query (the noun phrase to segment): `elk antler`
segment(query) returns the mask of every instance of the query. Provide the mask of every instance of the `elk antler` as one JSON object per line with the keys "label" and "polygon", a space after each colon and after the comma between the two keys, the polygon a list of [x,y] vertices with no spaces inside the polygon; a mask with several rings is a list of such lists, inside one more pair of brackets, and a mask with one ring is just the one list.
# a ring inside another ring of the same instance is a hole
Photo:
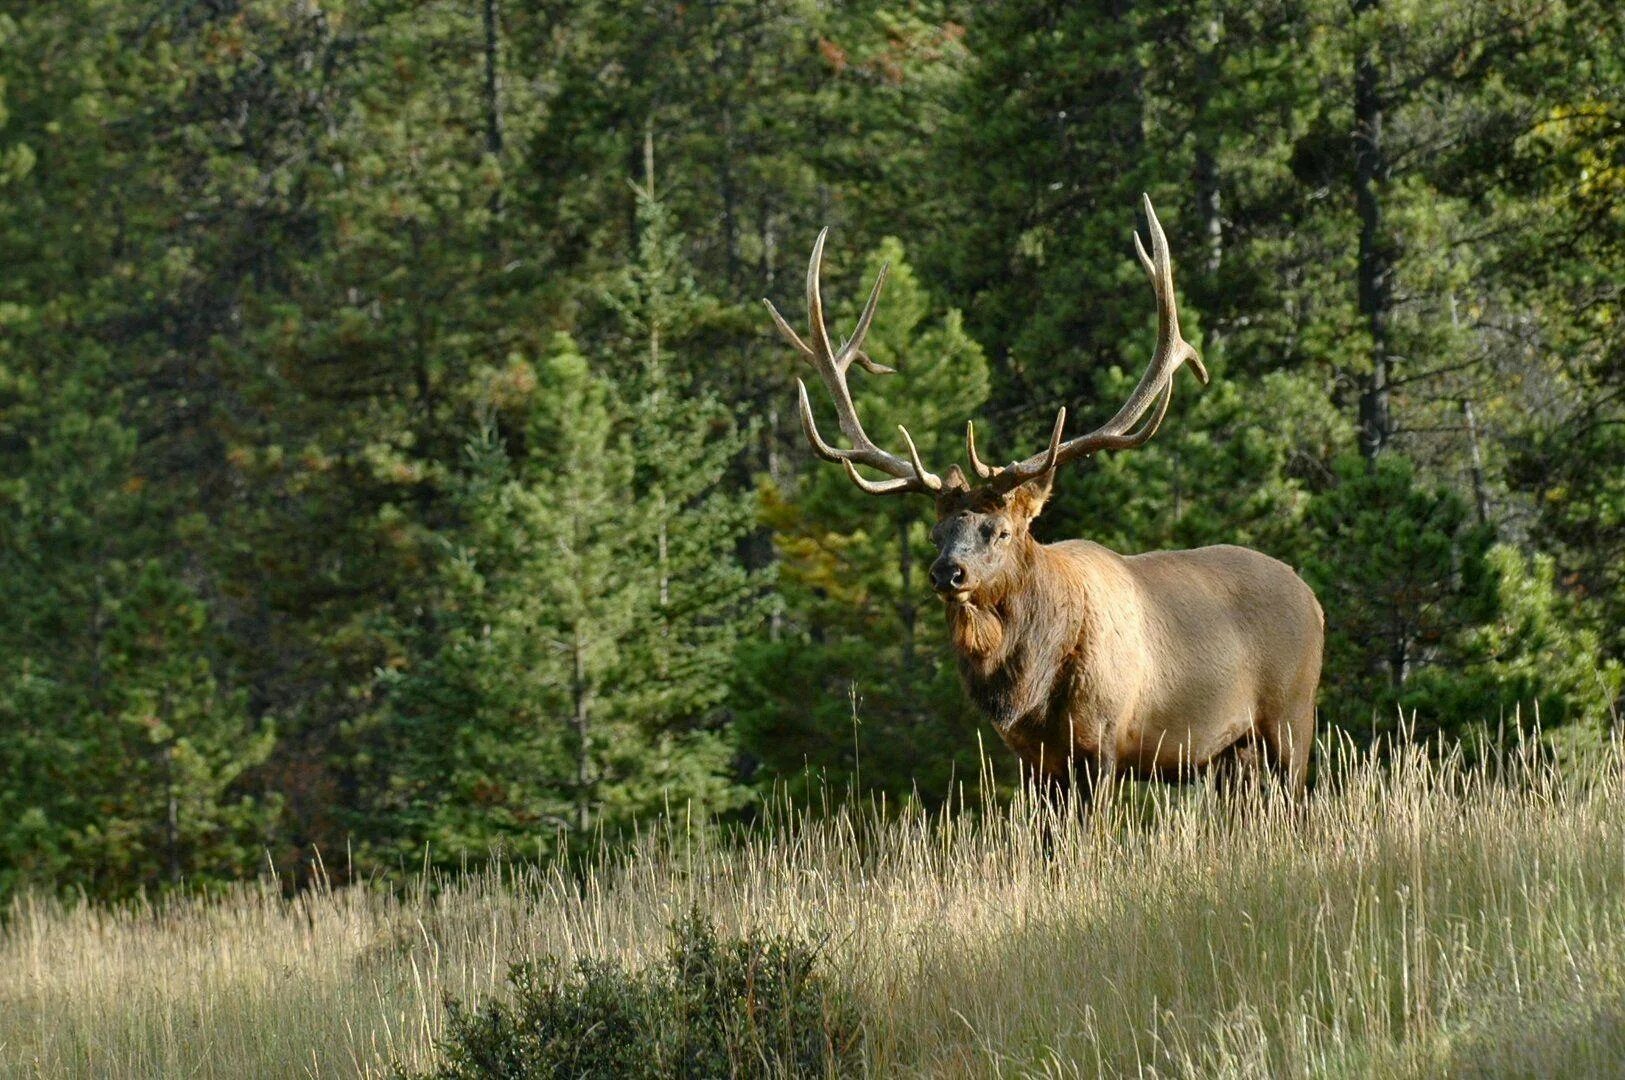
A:
{"label": "elk antler", "polygon": [[[797,378],[801,424],[815,454],[826,461],[842,463],[853,482],[867,493],[936,492],[942,488],[942,479],[925,469],[912,439],[904,427],[898,427],[910,455],[907,461],[881,449],[866,435],[858,418],[846,379],[848,369],[854,360],[870,374],[891,374],[895,370],[876,363],[862,349],[889,267],[881,269],[851,337],[839,349],[834,351],[824,317],[820,289],[820,273],[823,249],[828,230],[826,226],[815,241],[808,269],[807,294],[812,345],[805,343],[767,299],[763,299],[778,329],[815,369],[834,400],[840,429],[854,448],[846,451],[827,444],[817,432],[805,383]],[[855,470],[858,463],[888,474],[892,480],[867,481]]]}
{"label": "elk antler", "polygon": [[[1151,282],[1158,305],[1158,335],[1154,354],[1138,385],[1116,414],[1097,430],[1061,442],[1067,409],[1060,408],[1048,447],[1043,452],[1003,468],[986,465],[977,455],[973,426],[967,423],[967,449],[973,469],[997,491],[1007,491],[1079,458],[1104,450],[1132,449],[1143,445],[1155,434],[1166,413],[1171,398],[1173,377],[1180,365],[1187,361],[1205,385],[1209,376],[1196,350],[1180,336],[1168,243],[1148,196],[1142,196],[1153,249],[1148,255],[1137,231],[1133,234],[1137,255]],[[1155,401],[1155,411],[1145,416]]]}

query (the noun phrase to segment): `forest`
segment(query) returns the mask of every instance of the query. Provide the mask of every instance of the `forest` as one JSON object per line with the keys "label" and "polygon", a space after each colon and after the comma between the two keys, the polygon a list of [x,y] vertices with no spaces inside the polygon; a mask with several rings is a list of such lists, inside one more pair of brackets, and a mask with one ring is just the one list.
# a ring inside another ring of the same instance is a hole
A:
{"label": "forest", "polygon": [[847,333],[881,264],[891,267],[868,350],[898,374],[853,380],[870,431],[906,424],[928,461],[960,460],[969,418],[990,461],[1040,450],[1058,406],[1087,426],[1112,415],[1147,363],[1157,320],[1131,241],[1147,192],[1169,234],[1186,337],[1201,350],[1212,384],[1183,379],[1152,443],[1070,468],[1036,529],[1041,540],[1083,536],[1125,553],[1223,543],[1251,545],[1293,565],[1321,598],[1328,631],[1319,723],[1361,745],[1398,737],[1472,756],[1531,737],[1558,763],[1605,753],[1619,721],[1625,647],[1625,8],[1608,0],[916,0],[702,0],[665,4],[548,0],[5,0],[0,11],[0,899],[42,888],[106,898],[280,874],[337,878],[579,852],[665,814],[750,824],[767,796],[841,791],[925,810],[1012,790],[1015,767],[963,693],[928,581],[930,504],[868,497],[809,452],[795,413],[796,357],[774,330],[763,297],[800,325],[806,258],[823,226],[829,324]]}

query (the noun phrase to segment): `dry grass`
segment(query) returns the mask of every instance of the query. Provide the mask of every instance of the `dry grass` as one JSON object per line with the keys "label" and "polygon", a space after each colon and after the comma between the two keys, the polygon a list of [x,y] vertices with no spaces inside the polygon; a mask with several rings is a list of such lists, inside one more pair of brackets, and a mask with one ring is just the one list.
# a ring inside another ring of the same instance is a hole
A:
{"label": "dry grass", "polygon": [[852,813],[801,819],[785,814],[761,836],[726,845],[670,827],[579,884],[528,866],[475,875],[402,897],[367,888],[317,892],[288,902],[269,884],[218,897],[115,909],[32,899],[14,904],[0,933],[0,1070],[50,1076],[366,1076],[428,1060],[447,994],[471,1000],[500,990],[509,961],[540,952],[641,958],[659,949],[670,918],[696,904],[724,926],[798,930],[822,940],[833,970],[857,994],[866,1015],[870,1068],[878,1075],[1524,1076],[1625,1074],[1625,786],[1618,753],[1569,777],[1529,763],[1490,772],[1409,754],[1382,769],[1345,747],[1322,753],[1336,775],[1302,811],[1271,796],[1222,799],[1209,790],[1124,795],[1087,825],[1047,829],[1030,807],[933,819]]}

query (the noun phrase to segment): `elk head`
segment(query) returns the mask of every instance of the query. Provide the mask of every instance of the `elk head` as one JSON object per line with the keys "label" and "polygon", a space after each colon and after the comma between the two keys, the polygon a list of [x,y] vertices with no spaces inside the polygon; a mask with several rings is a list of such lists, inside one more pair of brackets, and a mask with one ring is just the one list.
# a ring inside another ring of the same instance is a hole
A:
{"label": "elk head", "polygon": [[[797,378],[801,426],[816,456],[842,465],[856,486],[871,494],[923,493],[934,497],[938,521],[931,535],[939,553],[929,572],[936,593],[951,604],[977,603],[1004,594],[1020,576],[1033,547],[1030,524],[1042,510],[1059,467],[1102,450],[1126,450],[1146,444],[1161,424],[1171,399],[1173,375],[1187,360],[1204,385],[1209,378],[1197,352],[1180,335],[1167,240],[1147,195],[1142,199],[1151,239],[1150,255],[1135,232],[1135,250],[1154,290],[1158,311],[1158,337],[1152,359],[1134,391],[1112,419],[1093,431],[1065,439],[1066,408],[1059,409],[1046,450],[1005,466],[988,466],[978,456],[973,423],[966,422],[966,451],[978,481],[972,484],[956,464],[942,478],[926,469],[906,428],[898,426],[907,458],[883,450],[866,435],[857,415],[846,377],[853,362],[872,374],[891,374],[895,370],[876,363],[862,349],[888,271],[882,267],[852,334],[837,350],[826,327],[820,289],[820,270],[827,229],[821,231],[813,247],[807,278],[810,342],[801,339],[768,300],[764,300],[778,329],[818,374],[834,401],[838,424],[851,449],[840,449],[826,442],[816,428],[805,383]],[[860,465],[886,474],[887,479],[869,480],[857,471]]]}

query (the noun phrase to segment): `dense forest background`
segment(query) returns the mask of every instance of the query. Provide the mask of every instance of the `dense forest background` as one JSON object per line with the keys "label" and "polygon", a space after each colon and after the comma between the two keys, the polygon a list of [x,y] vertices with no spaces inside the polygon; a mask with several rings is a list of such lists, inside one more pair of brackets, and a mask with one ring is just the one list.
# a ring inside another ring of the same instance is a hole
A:
{"label": "dense forest background", "polygon": [[870,431],[906,421],[929,462],[954,461],[969,416],[998,461],[1034,451],[1060,403],[1084,426],[1110,415],[1147,361],[1156,315],[1129,241],[1144,190],[1170,233],[1188,337],[1202,349],[1214,384],[1185,380],[1153,445],[1072,469],[1037,530],[1043,540],[1083,535],[1125,551],[1237,541],[1295,564],[1323,598],[1330,637],[1321,716],[1361,739],[1396,728],[1478,744],[1539,722],[1561,753],[1603,743],[1617,718],[1625,637],[1625,12],[1610,0],[1093,0],[1084,3],[713,0],[666,4],[497,0],[5,0],[0,28],[0,896],[36,884],[107,894],[325,861],[331,873],[569,849],[667,809],[745,815],[763,789],[831,784],[934,805],[979,779],[980,721],[962,699],[925,577],[929,500],[873,500],[809,456],[794,416],[794,361],[760,306],[767,295],[799,323],[805,261],[818,227],[831,225],[825,292],[846,327],[881,261],[893,268],[870,343],[900,375],[857,379]]}

